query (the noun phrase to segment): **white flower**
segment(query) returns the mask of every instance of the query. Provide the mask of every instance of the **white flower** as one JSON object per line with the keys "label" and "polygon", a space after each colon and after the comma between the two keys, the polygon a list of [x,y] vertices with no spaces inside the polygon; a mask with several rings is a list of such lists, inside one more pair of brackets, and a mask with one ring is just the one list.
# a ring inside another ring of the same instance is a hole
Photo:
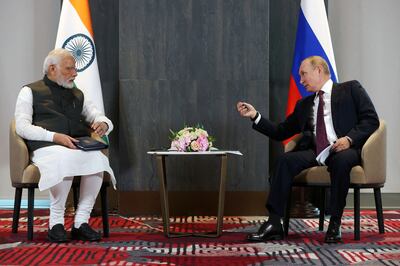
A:
{"label": "white flower", "polygon": [[171,149],[181,151],[187,152],[192,151],[194,152],[199,151],[205,151],[209,150],[212,145],[212,137],[209,136],[206,130],[197,127],[186,127],[175,133],[171,131],[174,137],[171,143]]}

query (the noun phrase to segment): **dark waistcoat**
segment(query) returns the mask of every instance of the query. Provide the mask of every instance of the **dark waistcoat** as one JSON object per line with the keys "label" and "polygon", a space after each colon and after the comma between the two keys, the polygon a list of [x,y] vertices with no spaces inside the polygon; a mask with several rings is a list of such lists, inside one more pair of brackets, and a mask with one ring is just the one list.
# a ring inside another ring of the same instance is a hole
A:
{"label": "dark waistcoat", "polygon": [[[88,136],[90,133],[89,127],[85,121],[82,115],[84,97],[83,92],[76,88],[71,89],[65,88],[50,80],[45,76],[43,79],[26,86],[31,87],[33,99],[33,124],[57,133],[62,133],[74,137]],[[28,140],[27,144],[30,151],[47,146],[56,145],[54,142],[40,141],[34,141]]]}

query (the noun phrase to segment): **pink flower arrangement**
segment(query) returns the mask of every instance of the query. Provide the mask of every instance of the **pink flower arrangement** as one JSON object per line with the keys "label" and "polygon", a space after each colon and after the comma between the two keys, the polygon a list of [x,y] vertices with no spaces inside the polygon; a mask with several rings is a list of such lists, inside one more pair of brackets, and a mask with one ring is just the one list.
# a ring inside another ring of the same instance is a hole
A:
{"label": "pink flower arrangement", "polygon": [[214,138],[208,135],[207,131],[200,126],[196,127],[186,127],[177,132],[170,130],[171,134],[171,141],[172,139],[170,150],[180,151],[185,152],[193,152],[206,151],[210,150],[213,145]]}

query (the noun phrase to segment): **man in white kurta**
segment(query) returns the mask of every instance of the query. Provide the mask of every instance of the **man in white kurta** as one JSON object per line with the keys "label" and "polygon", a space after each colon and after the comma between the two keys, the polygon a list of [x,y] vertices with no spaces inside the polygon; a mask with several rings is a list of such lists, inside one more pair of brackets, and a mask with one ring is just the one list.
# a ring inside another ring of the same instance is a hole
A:
{"label": "man in white kurta", "polygon": [[102,184],[104,171],[108,172],[115,188],[115,178],[107,157],[100,151],[84,151],[77,149],[74,143],[78,140],[74,138],[90,134],[89,128],[100,136],[109,134],[113,128],[112,122],[99,111],[89,101],[85,100],[82,92],[74,86],[73,82],[77,74],[75,66],[75,61],[71,53],[63,49],[55,49],[49,53],[44,62],[43,71],[45,75],[43,79],[22,88],[17,99],[15,114],[17,134],[26,140],[29,149],[31,153],[31,160],[39,169],[41,176],[39,183],[39,191],[49,189],[50,199],[50,212],[48,237],[51,242],[64,242],[68,241],[64,223],[65,204],[74,176],[81,176],[80,196],[71,233],[71,238],[87,241],[98,241],[102,236],[90,227],[88,223],[93,206]]}

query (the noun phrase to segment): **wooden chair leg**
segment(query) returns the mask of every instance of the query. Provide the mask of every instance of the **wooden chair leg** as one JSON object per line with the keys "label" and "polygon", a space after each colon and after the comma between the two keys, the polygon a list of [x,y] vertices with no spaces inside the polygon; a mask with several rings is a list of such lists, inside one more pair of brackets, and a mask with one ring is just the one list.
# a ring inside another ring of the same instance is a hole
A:
{"label": "wooden chair leg", "polygon": [[290,189],[288,198],[287,199],[286,209],[285,213],[284,222],[283,220],[284,233],[287,238],[288,234],[290,218],[291,202],[291,195],[292,189]]}
{"label": "wooden chair leg", "polygon": [[30,188],[32,187],[28,188],[28,212],[27,217],[28,215],[28,228],[27,232],[28,236],[28,240],[33,240],[33,223],[34,215],[33,211],[34,207],[34,192],[35,188]]}
{"label": "wooden chair leg", "polygon": [[18,231],[19,218],[20,214],[20,210],[22,195],[22,188],[15,188],[15,194],[14,207],[13,216],[12,229],[12,233],[17,233]]}
{"label": "wooden chair leg", "polygon": [[354,240],[360,240],[360,188],[354,188]]}
{"label": "wooden chair leg", "polygon": [[109,227],[108,206],[107,189],[107,185],[103,184],[101,188],[101,206],[102,212],[103,230],[103,236],[105,237],[109,237]]}
{"label": "wooden chair leg", "polygon": [[319,219],[319,231],[323,231],[324,229],[325,210],[325,206],[326,202],[325,201],[326,189],[327,188],[323,187],[321,188],[320,189],[320,205],[319,210],[320,208]]}
{"label": "wooden chair leg", "polygon": [[376,209],[378,224],[379,232],[380,234],[384,234],[385,233],[384,224],[384,220],[382,206],[381,192],[380,188],[374,188],[374,193]]}

